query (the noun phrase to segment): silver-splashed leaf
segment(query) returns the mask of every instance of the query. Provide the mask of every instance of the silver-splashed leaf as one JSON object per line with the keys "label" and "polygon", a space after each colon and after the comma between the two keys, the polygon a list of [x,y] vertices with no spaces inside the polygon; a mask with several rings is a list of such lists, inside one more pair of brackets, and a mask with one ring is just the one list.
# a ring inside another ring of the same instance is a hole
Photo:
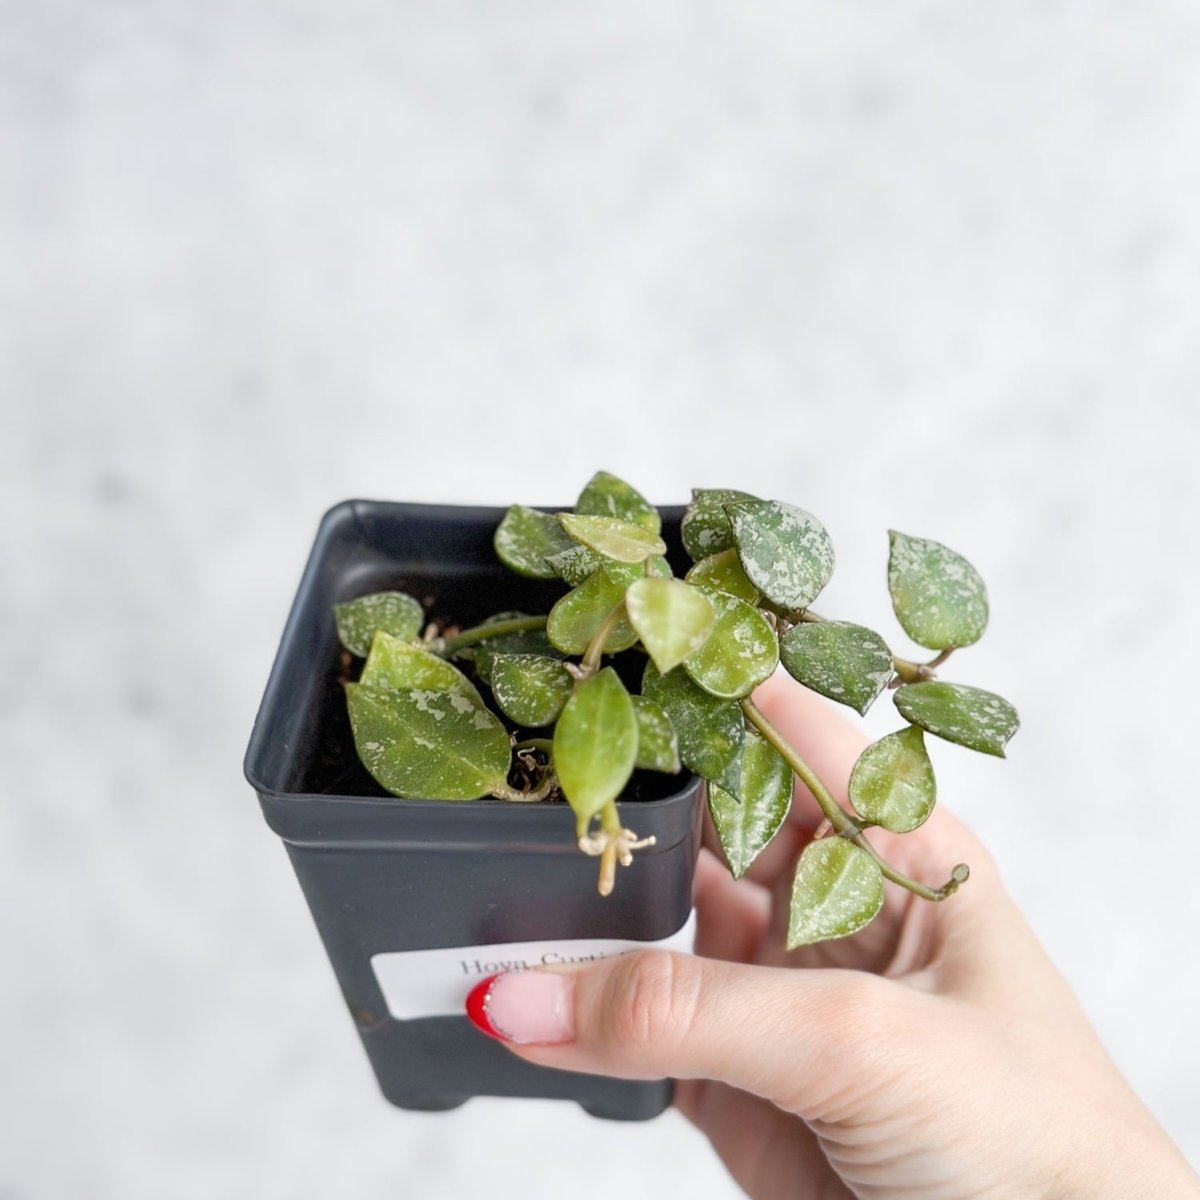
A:
{"label": "silver-splashed leaf", "polygon": [[[629,571],[611,570],[606,567],[595,573],[556,602],[548,617],[547,634],[553,646],[567,655],[581,655],[613,609],[622,602],[629,583],[640,576],[635,569],[630,579]],[[604,652],[611,654],[630,648],[637,642],[637,634],[623,615],[605,641]]]}
{"label": "silver-splashed leaf", "polygon": [[932,812],[936,802],[936,783],[921,727],[911,727],[889,734],[865,748],[852,769],[849,784],[849,797],[851,804],[860,817],[892,832],[906,833],[920,826]]}
{"label": "silver-splashed leaf", "polygon": [[814,516],[794,506],[775,501],[754,500],[731,503],[727,509],[739,557],[746,575],[768,601],[784,610],[796,611],[806,609],[829,581],[835,564],[833,547],[825,528]]}
{"label": "silver-splashed leaf", "polygon": [[417,643],[406,642],[380,630],[375,636],[359,681],[364,686],[376,691],[420,689],[451,692],[464,696],[479,708],[484,707],[484,703],[475,687],[459,669]]}
{"label": "silver-splashed leaf", "polygon": [[979,640],[988,622],[988,603],[985,585],[978,572],[965,558],[937,542],[890,531],[888,582],[895,613],[906,634],[920,646],[936,650],[968,646]]}
{"label": "silver-splashed leaf", "polygon": [[773,673],[778,663],[779,648],[775,632],[759,610],[727,593],[709,590],[708,599],[716,614],[716,624],[702,647],[684,660],[684,669],[701,688],[715,696],[726,698],[743,698]]}
{"label": "silver-splashed leaf", "polygon": [[550,557],[568,549],[574,544],[562,527],[556,515],[542,512],[522,505],[514,505],[509,508],[494,534],[493,543],[498,557],[510,569],[524,576],[541,579],[556,578],[556,571],[548,561]]}
{"label": "silver-splashed leaf", "polygon": [[493,694],[499,707],[512,720],[523,727],[539,727],[552,724],[560,714],[572,691],[573,679],[561,662],[555,659],[529,654],[498,654],[493,657],[491,668]]}
{"label": "silver-splashed leaf", "polygon": [[382,630],[405,641],[413,641],[419,636],[424,619],[423,609],[418,601],[408,594],[394,591],[385,591],[363,596],[351,601],[333,606],[339,640],[345,648],[358,657],[367,657],[375,631]]}
{"label": "silver-splashed leaf", "polygon": [[562,527],[571,538],[607,558],[622,563],[640,563],[649,557],[665,554],[666,545],[657,534],[636,523],[613,517],[580,515],[563,513],[558,515]]}
{"label": "silver-splashed leaf", "polygon": [[576,502],[574,510],[577,514],[614,517],[635,523],[655,534],[661,531],[661,518],[657,510],[632,486],[609,472],[599,470],[583,489]]}
{"label": "silver-splashed leaf", "polygon": [[735,548],[731,547],[696,562],[687,573],[685,580],[693,585],[727,593],[755,606],[760,598],[760,593],[749,580],[742,567]]}
{"label": "silver-splashed leaf", "polygon": [[1004,758],[1006,745],[1019,727],[1019,718],[1012,704],[995,694],[975,687],[938,681],[929,681],[902,686],[895,692],[894,701],[901,714],[908,722],[944,739],[990,755]]}
{"label": "silver-splashed leaf", "polygon": [[676,732],[667,715],[660,705],[644,696],[632,695],[639,735],[636,764],[638,768],[667,773],[676,773],[681,769]]}
{"label": "silver-splashed leaf", "polygon": [[891,651],[881,637],[866,627],[846,622],[827,621],[818,623],[801,623],[789,629],[780,642],[780,658],[787,671],[802,684],[833,700],[847,705],[864,715],[892,678],[894,671]]}
{"label": "silver-splashed leaf", "polygon": [[757,499],[748,493],[734,489],[694,489],[692,502],[688,506],[681,522],[681,538],[690,557],[696,562],[734,546],[734,538],[724,506],[736,501]]}
{"label": "silver-splashed leaf", "polygon": [[708,784],[708,805],[721,846],[734,878],[740,878],[781,828],[789,810],[793,793],[793,775],[788,765],[772,747],[752,730],[747,729],[740,762],[740,800],[715,784]]}
{"label": "silver-splashed leaf", "polygon": [[850,935],[865,927],[881,909],[884,897],[883,879],[879,866],[866,851],[841,837],[828,837],[810,843],[801,854],[793,883],[787,942],[788,949]]}

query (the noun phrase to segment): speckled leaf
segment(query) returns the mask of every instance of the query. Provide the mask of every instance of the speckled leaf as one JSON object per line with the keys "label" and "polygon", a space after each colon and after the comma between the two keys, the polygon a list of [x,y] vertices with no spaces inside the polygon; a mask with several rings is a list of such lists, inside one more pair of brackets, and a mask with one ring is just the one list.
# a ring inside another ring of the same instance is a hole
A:
{"label": "speckled leaf", "polygon": [[734,503],[727,507],[740,560],[749,579],[771,603],[789,611],[803,610],[809,606],[830,579],[834,564],[833,546],[823,525],[812,515],[796,507],[779,502],[753,500]]}
{"label": "speckled leaf", "polygon": [[[490,685],[492,664],[496,655],[501,653],[530,654],[553,658],[562,658],[562,653],[551,644],[544,628],[515,633],[501,634],[466,647],[455,656],[473,659],[475,671],[484,682]],[[489,617],[481,624],[486,624],[531,615],[519,612],[502,612]]]}
{"label": "speckled leaf", "polygon": [[632,486],[608,472],[599,471],[590,480],[578,497],[574,510],[577,514],[615,517],[635,523],[655,534],[661,531],[661,518],[657,510]]}
{"label": "speckled leaf", "polygon": [[732,489],[693,489],[691,504],[687,507],[681,523],[681,536],[686,550],[694,561],[700,561],[733,546],[735,542],[724,505],[737,501],[757,499],[748,493]]}
{"label": "speckled leaf", "polygon": [[789,949],[852,934],[866,926],[880,910],[884,898],[883,879],[879,867],[865,850],[840,837],[828,837],[809,844],[801,854],[793,884],[787,943]]}
{"label": "speckled leaf", "polygon": [[632,695],[631,699],[634,705],[639,737],[636,764],[638,768],[676,774],[680,769],[677,735],[667,715],[660,705],[641,695]]}
{"label": "speckled leaf", "polygon": [[715,784],[708,785],[708,806],[723,850],[733,876],[739,879],[779,830],[787,816],[793,793],[793,775],[787,764],[773,748],[754,732],[748,728],[740,762],[740,800]]}
{"label": "speckled leaf", "polygon": [[1006,744],[1019,728],[1019,720],[1015,709],[999,695],[977,688],[938,681],[928,681],[897,688],[894,698],[896,706],[907,721],[941,738],[987,754],[1004,757]]}
{"label": "speckled leaf", "polygon": [[572,691],[573,679],[561,662],[551,658],[528,654],[496,654],[492,661],[492,689],[496,702],[505,715],[521,726],[538,727],[552,724],[561,712]]}
{"label": "speckled leaf", "polygon": [[376,633],[359,683],[375,691],[422,689],[451,692],[465,697],[478,707],[484,707],[483,701],[475,687],[458,668],[416,643],[406,642],[381,631]]}
{"label": "speckled leaf", "polygon": [[494,545],[497,555],[506,566],[524,576],[542,579],[556,578],[556,571],[547,560],[552,556],[570,548],[574,544],[562,527],[556,515],[515,504],[508,509],[494,535]]}
{"label": "speckled leaf", "polygon": [[740,707],[735,701],[720,699],[704,691],[684,672],[677,670],[662,676],[651,662],[647,662],[642,683],[642,694],[662,707],[677,732],[680,760],[690,770],[736,794],[740,788],[739,762],[744,736],[744,723]]}
{"label": "speckled leaf", "polygon": [[552,556],[547,560],[559,577],[572,587],[579,586],[610,560],[583,545],[573,543],[570,548]]}
{"label": "speckled leaf", "polygon": [[680,580],[644,577],[631,583],[626,591],[626,603],[629,619],[658,670],[665,674],[702,646],[713,629],[716,618],[713,606],[703,592]]}
{"label": "speckled leaf", "polygon": [[703,646],[684,661],[684,668],[701,688],[717,697],[739,698],[747,695],[774,672],[779,660],[778,642],[774,631],[760,611],[726,592],[708,591],[708,598],[716,614],[716,624]]}
{"label": "speckled leaf", "polygon": [[804,685],[831,699],[849,706],[864,715],[894,675],[892,653],[880,636],[869,629],[852,623],[828,621],[795,625],[785,634],[780,643],[781,661],[790,674]]}
{"label": "speckled leaf", "polygon": [[982,636],[988,621],[988,602],[984,582],[973,566],[963,557],[940,543],[891,531],[888,580],[894,611],[906,634],[921,646],[936,650],[971,645]]}
{"label": "speckled leaf", "polygon": [[920,826],[932,812],[936,801],[936,784],[933,769],[925,747],[923,731],[919,727],[912,726],[886,736],[868,746],[859,757],[852,771],[849,783],[849,799],[855,810],[862,818],[893,832],[906,833]]}
{"label": "speckled leaf", "polygon": [[379,629],[405,641],[413,641],[419,636],[424,617],[422,607],[416,599],[406,593],[387,591],[363,596],[345,603],[333,605],[339,639],[344,647],[356,656],[365,657],[370,650],[373,635]]}
{"label": "speckled leaf", "polygon": [[563,529],[575,540],[609,559],[624,563],[639,563],[652,556],[665,554],[666,545],[659,536],[636,523],[613,517],[597,516],[582,516],[563,512],[559,517]]}
{"label": "speckled leaf", "polygon": [[725,592],[753,605],[760,599],[760,592],[750,581],[743,570],[735,548],[731,547],[695,563],[686,575],[687,582],[714,590]]}
{"label": "speckled leaf", "polygon": [[[548,618],[547,633],[552,645],[567,655],[581,655],[607,616],[623,600],[628,583],[639,577],[638,572],[614,571],[606,567],[590,576],[584,583],[561,598],[552,608]],[[605,641],[605,652],[610,654],[629,648],[637,642],[637,635],[624,615]]]}
{"label": "speckled leaf", "polygon": [[491,713],[459,692],[416,688],[393,690],[359,684],[346,684],[351,725],[359,757],[375,779],[392,794],[405,798],[469,800],[491,794],[505,785],[510,763],[510,740],[500,721]]}
{"label": "speckled leaf", "polygon": [[584,682],[572,693],[555,728],[553,754],[555,768],[564,793],[582,829],[595,814],[620,795],[634,768],[638,750],[638,724],[631,698],[612,668],[605,668]]}

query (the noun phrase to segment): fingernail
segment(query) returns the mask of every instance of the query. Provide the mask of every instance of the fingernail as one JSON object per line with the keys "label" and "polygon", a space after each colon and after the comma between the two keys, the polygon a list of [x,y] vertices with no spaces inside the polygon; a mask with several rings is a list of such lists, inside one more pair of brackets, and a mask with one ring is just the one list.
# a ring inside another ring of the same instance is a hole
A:
{"label": "fingernail", "polygon": [[532,970],[498,974],[485,979],[471,990],[466,1001],[466,1013],[475,1026],[488,1035],[512,1044],[553,1044],[571,1041],[574,1036],[573,1012],[571,1002],[573,981],[569,975]]}

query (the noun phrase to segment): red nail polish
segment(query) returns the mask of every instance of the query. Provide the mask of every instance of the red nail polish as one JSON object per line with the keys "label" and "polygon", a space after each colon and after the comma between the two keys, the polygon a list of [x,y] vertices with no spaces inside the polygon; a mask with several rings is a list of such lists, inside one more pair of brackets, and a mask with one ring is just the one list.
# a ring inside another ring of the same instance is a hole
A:
{"label": "red nail polish", "polygon": [[500,974],[495,974],[483,980],[471,989],[466,999],[465,1007],[467,1015],[473,1024],[485,1034],[502,1041],[508,1040],[503,1033],[492,1024],[488,1011],[488,996],[495,982],[500,978]]}

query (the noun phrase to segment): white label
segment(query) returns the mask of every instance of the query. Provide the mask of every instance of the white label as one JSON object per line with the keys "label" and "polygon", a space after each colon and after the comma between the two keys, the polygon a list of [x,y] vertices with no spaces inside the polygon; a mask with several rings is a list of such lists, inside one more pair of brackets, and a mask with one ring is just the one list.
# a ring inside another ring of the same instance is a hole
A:
{"label": "white label", "polygon": [[691,953],[694,944],[695,918],[694,911],[678,932],[656,942],[621,939],[585,939],[557,940],[379,953],[370,959],[392,1017],[402,1020],[445,1015],[463,1015],[467,992],[482,979],[500,972],[592,961],[648,948],[660,948]]}

